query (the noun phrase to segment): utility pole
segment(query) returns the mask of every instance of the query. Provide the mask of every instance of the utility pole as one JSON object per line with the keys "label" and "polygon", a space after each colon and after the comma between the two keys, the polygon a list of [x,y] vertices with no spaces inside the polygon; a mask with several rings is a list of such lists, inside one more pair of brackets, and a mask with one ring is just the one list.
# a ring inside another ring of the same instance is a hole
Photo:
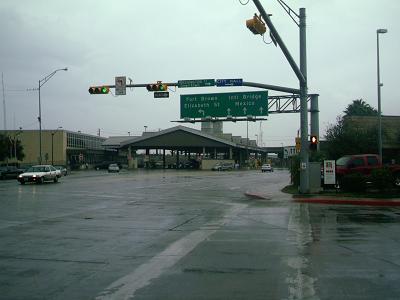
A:
{"label": "utility pole", "polygon": [[291,17],[299,28],[300,36],[300,69],[297,65],[290,53],[273,24],[269,16],[265,11],[259,0],[253,0],[254,3],[264,20],[272,35],[278,44],[297,77],[299,81],[300,89],[300,126],[301,132],[300,166],[300,185],[299,189],[300,193],[309,193],[309,172],[308,127],[308,120],[307,97],[308,93],[307,80],[307,68],[306,45],[306,12],[305,8],[300,8],[298,15],[286,5],[285,10],[295,15],[299,19],[299,23],[290,15]]}
{"label": "utility pole", "polygon": [[6,133],[7,129],[6,114],[6,105],[5,94],[4,87],[3,72],[2,75],[2,86],[3,102],[3,109],[4,125],[4,130]]}
{"label": "utility pole", "polygon": [[309,192],[309,165],[308,132],[308,121],[307,98],[308,93],[307,80],[307,66],[306,43],[306,12],[305,8],[300,8],[299,12],[300,44],[300,70],[304,77],[304,81],[300,81],[300,113],[301,135],[301,140],[300,159],[301,163],[300,168],[300,193],[305,193]]}

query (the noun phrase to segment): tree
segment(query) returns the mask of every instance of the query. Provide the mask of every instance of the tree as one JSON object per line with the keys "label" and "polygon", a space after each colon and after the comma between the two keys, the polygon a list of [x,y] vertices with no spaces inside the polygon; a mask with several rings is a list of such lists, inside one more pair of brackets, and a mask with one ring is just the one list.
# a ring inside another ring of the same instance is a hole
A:
{"label": "tree", "polygon": [[358,127],[351,123],[346,121],[346,118],[341,117],[337,117],[337,124],[329,125],[326,131],[325,138],[328,145],[326,148],[327,156],[331,159],[337,159],[343,155],[347,155],[365,153],[378,153],[377,144],[377,130],[373,128]]}
{"label": "tree", "polygon": [[25,156],[23,152],[23,148],[20,140],[16,139],[4,134],[0,134],[0,161],[3,161],[7,159],[15,158],[15,151],[18,160],[22,160]]}
{"label": "tree", "polygon": [[374,116],[378,115],[378,113],[376,109],[372,107],[362,99],[353,100],[353,103],[349,104],[344,112],[346,116]]}

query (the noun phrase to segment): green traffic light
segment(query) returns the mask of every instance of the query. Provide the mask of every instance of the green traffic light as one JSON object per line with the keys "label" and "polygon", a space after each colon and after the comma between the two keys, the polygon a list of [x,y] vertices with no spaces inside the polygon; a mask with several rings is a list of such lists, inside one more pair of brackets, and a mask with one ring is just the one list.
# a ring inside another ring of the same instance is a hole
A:
{"label": "green traffic light", "polygon": [[106,87],[102,87],[101,92],[105,94],[108,93],[108,88]]}

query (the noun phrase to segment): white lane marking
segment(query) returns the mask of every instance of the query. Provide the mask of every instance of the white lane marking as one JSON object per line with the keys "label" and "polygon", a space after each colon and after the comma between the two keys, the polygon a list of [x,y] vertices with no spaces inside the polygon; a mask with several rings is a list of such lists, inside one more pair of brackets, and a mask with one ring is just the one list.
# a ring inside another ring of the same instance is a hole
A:
{"label": "white lane marking", "polygon": [[[288,300],[301,299],[319,300],[315,287],[317,278],[306,275],[306,271],[310,263],[308,258],[299,254],[298,256],[288,257],[286,261],[287,265],[295,271],[294,274],[290,275],[286,278],[286,282],[288,285],[289,295]],[[295,233],[295,240],[291,240],[296,244],[299,253],[303,252],[305,248],[307,248],[309,244],[313,242],[308,206],[304,205],[292,205],[290,208],[290,216],[288,224],[288,231]]]}
{"label": "white lane marking", "polygon": [[160,276],[163,272],[177,263],[182,258],[192,251],[197,245],[206,239],[233,218],[238,215],[240,211],[244,209],[248,205],[240,204],[233,204],[233,207],[229,209],[225,215],[219,220],[205,224],[202,228],[208,227],[213,229],[206,230],[202,229],[194,231],[168,246],[164,251],[155,256],[146,263],[142,264],[131,273],[117,280],[109,286],[94,299],[98,300],[114,300],[131,299],[137,290],[149,284],[151,280]]}

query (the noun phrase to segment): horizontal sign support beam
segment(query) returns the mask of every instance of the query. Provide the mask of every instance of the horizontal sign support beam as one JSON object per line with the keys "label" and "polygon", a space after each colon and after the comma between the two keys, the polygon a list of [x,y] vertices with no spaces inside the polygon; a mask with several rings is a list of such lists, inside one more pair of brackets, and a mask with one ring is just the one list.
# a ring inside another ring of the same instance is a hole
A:
{"label": "horizontal sign support beam", "polygon": [[[289,93],[294,94],[300,94],[300,90],[298,89],[291,88],[272,85],[259,83],[242,81],[242,86],[245,86],[258,88],[277,91]],[[148,84],[152,84],[150,83],[146,83],[142,84],[127,84],[126,87],[129,88],[134,88],[145,87],[145,89]],[[178,88],[178,82],[164,83],[164,82],[162,83],[168,86],[177,86]],[[106,86],[110,88],[115,88],[115,85],[103,85],[101,86]]]}
{"label": "horizontal sign support beam", "polygon": [[186,118],[188,119],[171,121],[169,122],[184,123],[188,123],[207,122],[237,122],[246,121],[253,122],[265,120],[269,120],[267,118],[259,117],[257,117],[252,118],[210,118],[196,119],[192,119]]}

